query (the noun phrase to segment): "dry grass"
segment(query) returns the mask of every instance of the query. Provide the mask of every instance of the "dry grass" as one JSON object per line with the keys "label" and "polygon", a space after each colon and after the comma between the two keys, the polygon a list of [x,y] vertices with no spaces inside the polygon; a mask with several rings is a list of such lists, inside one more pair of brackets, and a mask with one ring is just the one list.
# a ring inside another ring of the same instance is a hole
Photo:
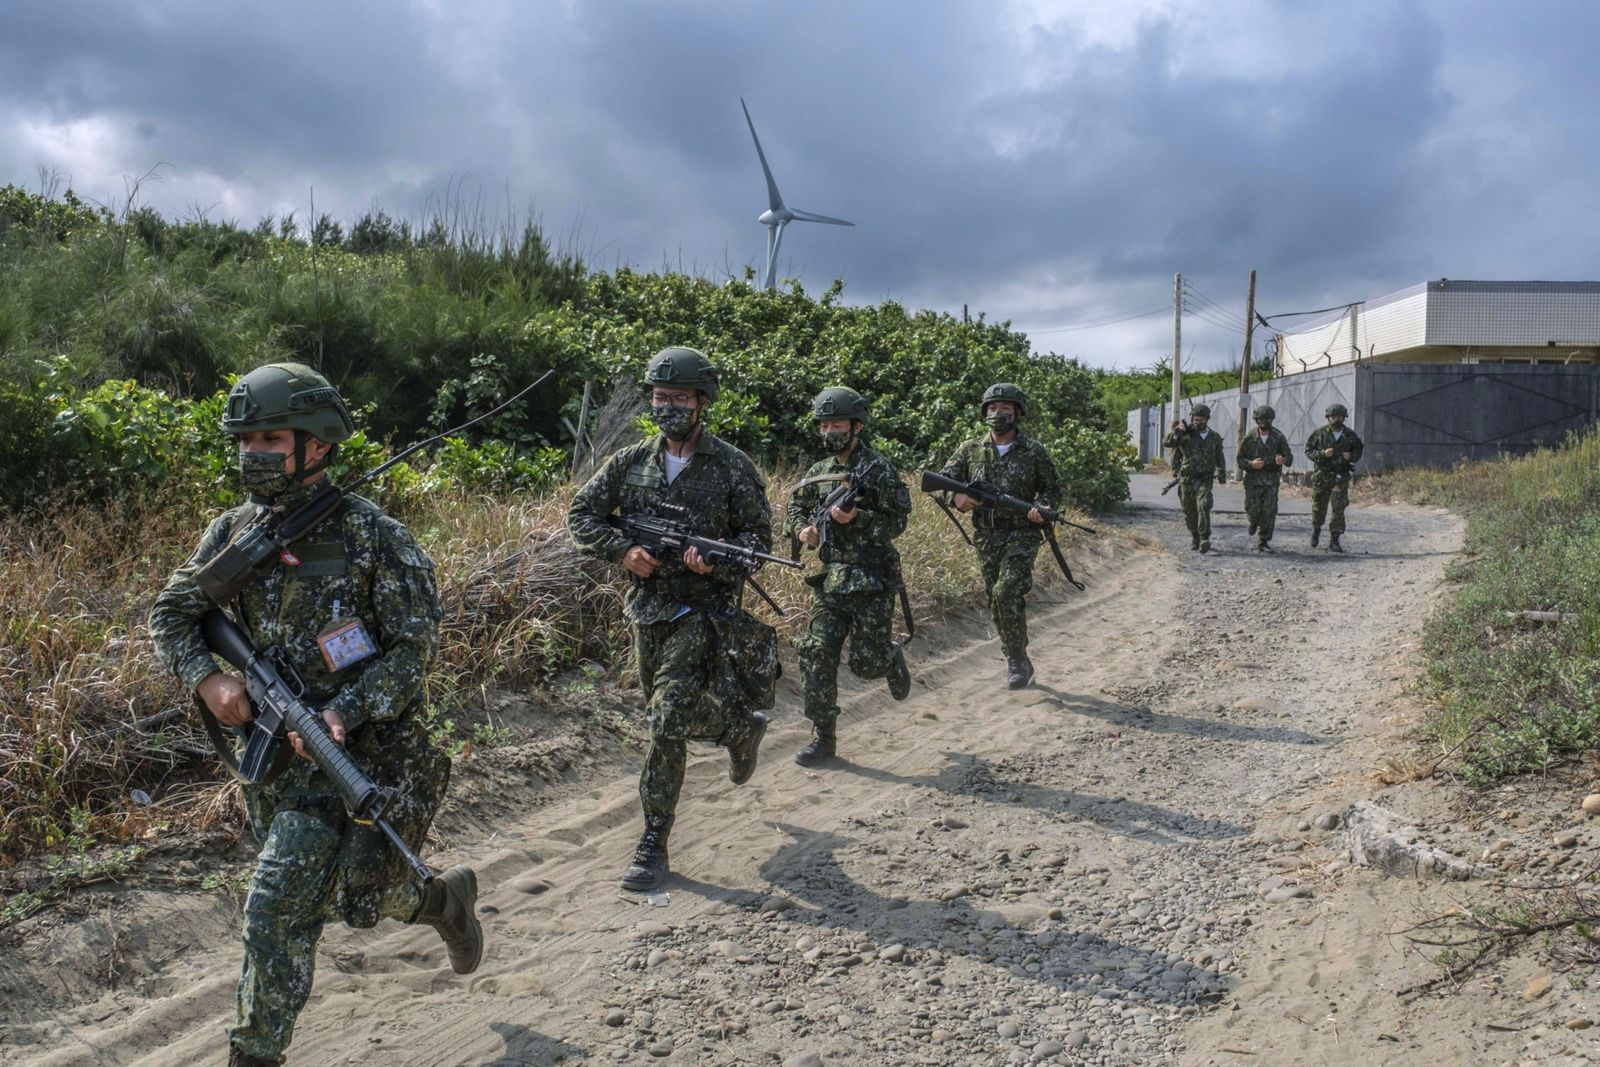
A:
{"label": "dry grass", "polygon": [[[233,817],[235,790],[223,784],[184,691],[160,666],[145,628],[146,614],[166,575],[187,556],[208,516],[191,500],[157,499],[101,509],[56,502],[28,514],[0,519],[0,580],[7,598],[0,638],[0,866],[39,852],[155,837],[171,825],[189,827]],[[433,496],[401,515],[437,562],[446,609],[442,657],[427,694],[433,728],[441,734],[466,737],[484,691],[491,687],[536,685],[586,659],[613,667],[629,653],[619,569],[580,556],[565,534],[564,517],[572,487],[539,498],[506,500],[447,493]],[[981,585],[975,557],[938,510],[921,500],[899,545],[918,620],[933,618],[974,597]],[[811,595],[799,572],[769,566],[759,579],[789,615],[776,625],[790,639],[806,624]],[[770,487],[777,525],[795,477],[779,474]],[[1039,577],[1047,589],[1060,579],[1042,556]],[[746,605],[761,615],[771,612],[749,594]]]}

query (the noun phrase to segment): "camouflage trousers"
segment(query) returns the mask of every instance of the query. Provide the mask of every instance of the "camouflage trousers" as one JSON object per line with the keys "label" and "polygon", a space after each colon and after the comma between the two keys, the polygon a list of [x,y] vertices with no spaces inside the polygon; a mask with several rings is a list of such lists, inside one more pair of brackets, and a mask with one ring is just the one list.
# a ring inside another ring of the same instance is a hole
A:
{"label": "camouflage trousers", "polygon": [[892,632],[896,592],[891,589],[835,594],[817,593],[807,631],[794,642],[802,677],[805,717],[814,724],[825,725],[837,719],[837,676],[844,642],[850,640],[849,668],[856,677],[869,681],[887,676],[894,651]]}
{"label": "camouflage trousers", "polygon": [[1213,483],[1211,479],[1199,480],[1184,478],[1177,488],[1188,532],[1204,541],[1211,538],[1211,513],[1213,505]]}
{"label": "camouflage trousers", "polygon": [[[340,919],[341,878],[340,863],[348,832],[377,832],[350,824],[336,801],[317,807],[281,807],[272,818],[245,903],[243,938],[246,957],[237,991],[235,1022],[228,1030],[229,1042],[244,1053],[279,1063],[312,987],[316,947],[326,921]],[[372,895],[372,919],[387,917],[410,923],[421,904],[421,891],[413,879],[387,884]]]}
{"label": "camouflage trousers", "polygon": [[1035,534],[1031,537],[1014,535],[1003,540],[981,541],[978,546],[980,563],[992,618],[1006,656],[1018,656],[1025,654],[1028,644],[1026,613],[1026,598],[1032,587],[1034,562],[1040,547],[1040,535]]}
{"label": "camouflage trousers", "polygon": [[1313,527],[1321,528],[1331,505],[1331,518],[1328,524],[1330,535],[1337,537],[1345,531],[1345,514],[1349,497],[1349,476],[1318,472],[1312,477],[1312,513]]}
{"label": "camouflage trousers", "polygon": [[1270,541],[1273,536],[1278,508],[1280,484],[1278,478],[1253,481],[1247,478],[1244,484],[1246,514],[1251,525],[1255,526],[1261,542]]}
{"label": "camouflage trousers", "polygon": [[651,743],[640,778],[640,796],[645,816],[674,816],[684,777],[688,741],[704,741],[727,745],[742,741],[751,719],[750,711],[735,701],[719,699],[713,691],[717,676],[718,635],[715,623],[703,610],[694,609],[674,621],[635,625],[636,664],[651,729]]}

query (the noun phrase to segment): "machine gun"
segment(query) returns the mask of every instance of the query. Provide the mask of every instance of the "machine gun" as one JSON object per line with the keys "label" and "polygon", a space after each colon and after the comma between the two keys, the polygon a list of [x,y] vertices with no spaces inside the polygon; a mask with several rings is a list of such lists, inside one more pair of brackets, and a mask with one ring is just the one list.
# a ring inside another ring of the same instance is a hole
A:
{"label": "machine gun", "polygon": [[327,479],[309,501],[287,515],[281,515],[263,504],[237,536],[195,573],[200,590],[219,607],[236,597],[250,581],[277,563],[279,557],[289,552],[290,547],[335,510],[347,495],[427,445],[466,430],[512,405],[554,373],[553,368],[521,391],[477,418],[410,446],[365,475],[345,486],[337,486]]}
{"label": "machine gun", "polygon": [[433,871],[404,841],[384,816],[397,795],[393,789],[376,785],[331,736],[320,716],[304,701],[305,683],[284,654],[275,647],[258,652],[238,625],[219,609],[210,609],[201,618],[201,631],[207,647],[241,673],[254,711],[243,756],[235,762],[215,717],[201,704],[203,721],[214,745],[230,772],[243,784],[260,785],[269,782],[287,761],[286,733],[295,732],[314,763],[330,778],[353,822],[374,826],[386,836],[425,886],[434,876]]}
{"label": "machine gun", "polygon": [[659,559],[670,553],[681,554],[694,547],[705,562],[712,565],[725,564],[740,569],[740,582],[747,582],[781,618],[787,615],[754,579],[753,574],[766,562],[799,569],[803,566],[798,561],[759,551],[740,545],[697,535],[692,530],[688,509],[682,505],[660,504],[658,508],[669,513],[669,517],[646,514],[607,518],[608,523]]}
{"label": "machine gun", "polygon": [[1161,491],[1161,495],[1165,496],[1175,487],[1177,486],[1180,480],[1179,478],[1175,477],[1164,486]]}
{"label": "machine gun", "polygon": [[[1057,509],[1042,506],[1002,492],[982,480],[966,483],[926,470],[921,475],[921,489],[926,493],[948,492],[963,494],[978,500],[984,507],[1001,508],[1026,514],[1036,509],[1044,520],[1042,530],[1067,581],[1080,590],[1086,589],[1084,585],[1076,580],[1059,546],[1054,527],[1058,522],[1096,535],[1098,531],[1065,519]],[[960,530],[960,524],[944,501],[933,497]]]}

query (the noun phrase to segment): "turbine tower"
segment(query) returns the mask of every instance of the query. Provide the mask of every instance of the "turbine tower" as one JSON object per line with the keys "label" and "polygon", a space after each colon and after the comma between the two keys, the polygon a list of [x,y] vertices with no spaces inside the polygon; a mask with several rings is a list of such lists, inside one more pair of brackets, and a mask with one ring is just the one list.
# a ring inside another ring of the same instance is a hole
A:
{"label": "turbine tower", "polygon": [[741,97],[741,103],[765,176],[770,207],[758,217],[758,221],[769,229],[763,287],[769,290],[776,289],[776,266],[784,228],[792,221],[805,221],[853,227],[853,222],[818,214],[792,209],[785,205],[766,159],[747,107]]}

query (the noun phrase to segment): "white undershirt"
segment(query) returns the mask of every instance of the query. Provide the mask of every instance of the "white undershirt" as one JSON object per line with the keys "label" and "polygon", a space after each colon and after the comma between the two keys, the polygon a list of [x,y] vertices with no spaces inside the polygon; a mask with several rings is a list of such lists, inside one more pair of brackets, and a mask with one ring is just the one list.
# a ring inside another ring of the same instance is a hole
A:
{"label": "white undershirt", "polygon": [[1004,444],[998,444],[995,446],[998,454],[1003,457],[1014,446],[1015,442]]}
{"label": "white undershirt", "polygon": [[1334,430],[1332,434],[1333,439],[1337,441],[1341,438],[1343,433],[1342,429],[1338,430]]}
{"label": "white undershirt", "polygon": [[669,452],[664,452],[666,479],[668,484],[672,483],[688,464],[693,457],[679,457]]}

